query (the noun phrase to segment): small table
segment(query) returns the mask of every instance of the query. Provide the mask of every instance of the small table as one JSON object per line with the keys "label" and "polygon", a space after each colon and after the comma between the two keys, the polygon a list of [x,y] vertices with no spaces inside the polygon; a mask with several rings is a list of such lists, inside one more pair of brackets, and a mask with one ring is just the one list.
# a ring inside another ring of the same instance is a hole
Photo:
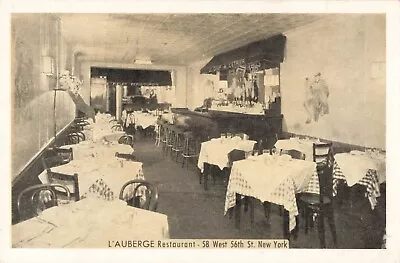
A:
{"label": "small table", "polygon": [[198,167],[200,170],[200,172],[204,174],[204,183],[205,189],[207,189],[208,171],[205,171],[204,166],[205,163],[218,166],[221,170],[226,167],[229,167],[229,160],[228,155],[231,151],[235,149],[239,150],[243,150],[247,155],[252,152],[256,141],[248,140],[243,140],[238,137],[232,138],[222,138],[212,139],[209,141],[201,143],[201,148],[198,160]]}
{"label": "small table", "polygon": [[349,153],[336,154],[335,157],[336,166],[334,166],[334,174],[337,179],[342,180],[350,187],[356,184],[366,186],[366,191],[365,195],[368,199],[373,211],[377,203],[377,199],[380,195],[380,184],[386,181],[386,158],[383,154],[375,153],[369,153],[358,151],[353,151]]}
{"label": "small table", "polygon": [[78,144],[68,145],[61,146],[60,148],[65,149],[73,148],[73,160],[77,160],[94,157],[106,157],[113,158],[116,152],[130,154],[134,151],[130,145],[114,143],[108,143],[107,145],[100,142],[95,143],[88,141],[83,141]]}
{"label": "small table", "polygon": [[[122,187],[127,181],[135,179],[144,179],[142,167],[142,162],[137,162],[122,160],[120,160],[114,157],[101,159],[93,158],[89,158],[78,160],[73,160],[67,164],[51,168],[52,171],[57,173],[70,174],[78,173],[78,180],[81,198],[93,196],[107,200],[112,200],[117,199],[120,191]],[[132,187],[128,187],[125,193],[124,200],[126,200],[133,197],[133,192],[134,188],[132,184]],[[49,182],[47,173],[45,169],[39,176],[40,181],[44,184]],[[66,185],[73,194],[74,191],[74,187],[71,182],[71,185]],[[65,185],[65,181],[61,183]]]}
{"label": "small table", "polygon": [[26,248],[101,248],[116,247],[116,241],[169,239],[169,231],[168,220],[166,215],[145,210],[128,206],[121,200],[117,200],[110,202],[106,202],[98,199],[88,198],[75,203],[71,203],[66,205],[53,207],[45,210],[37,217],[22,222],[12,226],[12,247]]}
{"label": "small table", "polygon": [[287,213],[288,219],[284,219],[284,232],[286,236],[287,234],[296,227],[296,218],[298,212],[295,194],[306,190],[307,184],[311,177],[316,174],[316,164],[312,162],[308,161],[292,159],[288,156],[283,156],[265,154],[255,157],[249,157],[248,159],[234,162],[232,168],[227,189],[224,214],[226,214],[228,210],[236,204],[236,213],[237,225],[240,215],[240,207],[237,203],[237,194],[256,198],[263,202],[267,201],[283,206]]}

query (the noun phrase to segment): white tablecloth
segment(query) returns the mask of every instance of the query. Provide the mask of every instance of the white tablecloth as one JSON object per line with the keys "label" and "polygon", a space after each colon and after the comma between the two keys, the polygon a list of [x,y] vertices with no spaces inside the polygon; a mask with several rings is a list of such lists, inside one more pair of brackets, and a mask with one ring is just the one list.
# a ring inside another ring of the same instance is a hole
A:
{"label": "white tablecloth", "polygon": [[39,216],[12,226],[12,247],[33,248],[61,248],[65,247],[74,248],[103,248],[114,247],[115,241],[169,239],[169,231],[168,220],[166,215],[132,207],[128,206],[122,200],[116,200],[111,202],[107,202],[97,199],[87,198],[75,203],[51,208],[44,211]]}
{"label": "white tablecloth", "polygon": [[[78,173],[79,188],[81,197],[93,195],[100,197],[104,199],[111,200],[118,198],[119,193],[124,183],[130,180],[137,179],[144,179],[141,161],[137,162],[122,160],[114,157],[101,159],[93,158],[89,158],[78,160],[74,160],[67,164],[51,168],[51,170],[58,173],[71,174]],[[49,183],[47,172],[43,171],[39,176],[40,181],[43,183]],[[127,189],[125,199],[132,197],[133,189]],[[73,184],[66,185],[73,194],[74,190]],[[62,184],[66,184],[63,181]]]}
{"label": "white tablecloth", "polygon": [[116,152],[130,154],[134,151],[131,146],[125,144],[121,144],[115,143],[104,144],[100,142],[96,143],[89,141],[84,141],[80,143],[72,145],[64,145],[59,148],[67,149],[72,148],[73,150],[73,159],[76,160],[82,159],[90,157],[106,157],[113,158]]}
{"label": "white tablecloth", "polygon": [[155,126],[157,123],[158,116],[154,116],[153,114],[149,113],[135,113],[135,119],[137,128],[139,126],[140,126],[144,129],[148,128],[150,126]]}
{"label": "white tablecloth", "polygon": [[316,174],[316,165],[312,162],[292,159],[288,156],[272,156],[265,154],[255,157],[251,157],[246,160],[238,161],[234,162],[232,168],[226,195],[225,208],[225,213],[235,205],[236,197],[236,193],[247,196],[251,196],[256,198],[263,202],[268,201],[279,205],[283,205],[285,209],[289,212],[289,227],[292,231],[296,225],[295,218],[298,213],[295,194],[304,190],[313,174]]}
{"label": "white tablecloth", "polygon": [[357,151],[353,151],[350,153],[341,153],[335,155],[335,159],[342,172],[346,179],[348,185],[352,186],[357,183],[367,174],[368,170],[376,170],[380,184],[386,181],[386,160],[384,155],[376,154],[371,154],[364,152]]}
{"label": "white tablecloth", "polygon": [[202,143],[198,161],[198,167],[203,173],[204,167],[204,163],[208,163],[210,164],[217,165],[221,169],[229,166],[228,153],[235,149],[244,151],[248,153],[252,151],[256,142],[251,140],[242,140],[238,137],[233,138],[228,138],[220,139],[222,138],[214,139]]}

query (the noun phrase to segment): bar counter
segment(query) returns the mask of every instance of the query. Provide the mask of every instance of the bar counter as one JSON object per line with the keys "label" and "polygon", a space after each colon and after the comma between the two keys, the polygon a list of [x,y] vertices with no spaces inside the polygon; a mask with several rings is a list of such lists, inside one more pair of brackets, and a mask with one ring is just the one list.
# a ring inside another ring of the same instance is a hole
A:
{"label": "bar counter", "polygon": [[283,114],[264,114],[257,115],[223,111],[209,110],[206,112],[200,112],[194,111],[184,108],[174,108],[172,111],[175,117],[175,124],[180,126],[195,133],[205,133],[210,137],[219,137],[220,134],[229,132],[232,133],[246,133],[253,140],[259,140],[273,134],[282,134],[282,124]]}

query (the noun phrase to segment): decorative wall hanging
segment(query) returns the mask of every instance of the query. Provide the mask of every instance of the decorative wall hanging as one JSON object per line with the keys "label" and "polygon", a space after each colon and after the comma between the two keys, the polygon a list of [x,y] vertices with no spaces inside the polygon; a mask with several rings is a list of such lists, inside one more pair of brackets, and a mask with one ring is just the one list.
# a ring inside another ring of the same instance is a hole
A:
{"label": "decorative wall hanging", "polygon": [[318,122],[321,117],[325,115],[329,114],[329,105],[328,101],[329,95],[329,89],[327,84],[325,80],[321,78],[321,73],[316,73],[311,81],[307,76],[305,79],[305,100],[303,104],[307,115],[306,124],[313,122]]}

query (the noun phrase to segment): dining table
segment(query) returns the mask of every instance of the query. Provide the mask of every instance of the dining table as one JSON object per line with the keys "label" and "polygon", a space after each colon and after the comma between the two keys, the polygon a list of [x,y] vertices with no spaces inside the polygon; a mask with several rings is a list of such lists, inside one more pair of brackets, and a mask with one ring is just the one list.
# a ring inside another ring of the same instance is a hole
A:
{"label": "dining table", "polygon": [[[245,196],[253,197],[263,202],[267,201],[282,206],[288,213],[288,217],[284,223],[284,232],[286,235],[296,227],[296,218],[298,211],[296,200],[296,193],[307,191],[308,183],[313,176],[316,177],[316,164],[312,161],[292,159],[289,155],[269,154],[264,154],[256,156],[251,156],[244,160],[237,161],[233,162],[228,184],[225,201],[224,214],[231,208],[236,206],[236,210],[241,208],[237,203],[239,198]],[[240,217],[240,211],[236,216]]]}
{"label": "dining table", "polygon": [[[88,158],[70,161],[69,163],[51,168],[52,172],[71,175],[77,173],[78,175],[78,179],[80,198],[85,198],[89,196],[94,196],[106,200],[113,200],[118,198],[122,187],[127,181],[135,179],[145,180],[141,162],[126,160],[115,157],[111,158]],[[45,184],[50,182],[47,171],[45,169],[38,177],[41,182]],[[133,197],[134,188],[132,184],[130,188],[129,186],[124,193],[124,200],[127,200]],[[71,193],[74,193],[74,187],[73,182],[68,182],[60,181],[60,183],[68,187]],[[53,180],[53,184],[58,182]]]}
{"label": "dining table", "polygon": [[223,137],[221,138],[214,138],[208,141],[201,143],[201,147],[200,151],[197,165],[201,172],[205,171],[204,170],[204,163],[206,163],[218,166],[221,170],[226,167],[229,167],[229,161],[228,154],[233,150],[240,150],[244,151],[248,155],[252,153],[256,141],[250,140],[244,140],[237,136],[236,137],[228,138]]}
{"label": "dining table", "polygon": [[342,180],[350,187],[354,186],[356,184],[362,185],[366,187],[365,195],[368,199],[372,210],[375,208],[378,202],[377,199],[380,195],[380,185],[386,181],[386,155],[378,151],[362,151],[354,150],[348,153],[343,153],[335,154],[335,160],[334,173],[335,177]]}
{"label": "dining table", "polygon": [[114,125],[117,125],[117,121],[112,115],[103,113],[97,113],[95,119],[96,117],[96,122],[89,122],[89,125],[84,126],[82,131],[85,135],[87,141],[93,141],[95,142],[104,140],[107,141],[116,141],[123,135],[125,135],[125,132],[120,129],[113,128]]}
{"label": "dining table", "polygon": [[[379,151],[364,151],[354,150],[348,153],[339,153],[334,155],[333,178],[333,194],[336,195],[339,183],[342,182],[350,188],[356,184],[365,186],[365,196],[368,198],[372,211],[377,204],[377,199],[380,195],[380,184],[386,181],[386,158],[385,154]],[[287,150],[294,149],[300,151],[305,154],[306,160],[313,161],[313,144],[321,142],[319,140],[309,139],[302,139],[294,137],[293,138],[282,140],[278,140],[275,145],[278,150],[281,149]],[[308,192],[319,193],[319,183],[317,177],[311,177],[308,188]]]}
{"label": "dining table", "polygon": [[197,165],[204,178],[204,188],[207,189],[208,177],[211,172],[211,165],[217,166],[221,170],[227,167],[230,167],[229,158],[228,154],[234,150],[241,150],[245,152],[245,157],[250,156],[254,148],[256,141],[250,140],[243,140],[238,136],[234,136],[236,137],[228,138],[223,137],[219,138],[214,138],[208,141],[201,143],[201,147],[200,151]]}
{"label": "dining table", "polygon": [[120,144],[116,141],[106,142],[108,141],[97,142],[87,141],[83,141],[77,144],[67,145],[60,146],[61,149],[67,149],[72,148],[73,152],[73,157],[76,161],[76,159],[83,159],[91,157],[110,157],[110,158],[114,157],[116,152],[120,153],[129,154],[133,154],[134,150],[131,145],[124,144]]}
{"label": "dining table", "polygon": [[122,200],[114,200],[110,202],[94,198],[87,198],[77,202],[51,207],[41,212],[38,216],[16,224],[12,226],[11,231],[13,248],[107,248],[116,247],[117,240],[121,246],[121,242],[125,242],[135,240],[156,240],[169,239],[169,228],[167,216],[163,214],[129,206]]}

